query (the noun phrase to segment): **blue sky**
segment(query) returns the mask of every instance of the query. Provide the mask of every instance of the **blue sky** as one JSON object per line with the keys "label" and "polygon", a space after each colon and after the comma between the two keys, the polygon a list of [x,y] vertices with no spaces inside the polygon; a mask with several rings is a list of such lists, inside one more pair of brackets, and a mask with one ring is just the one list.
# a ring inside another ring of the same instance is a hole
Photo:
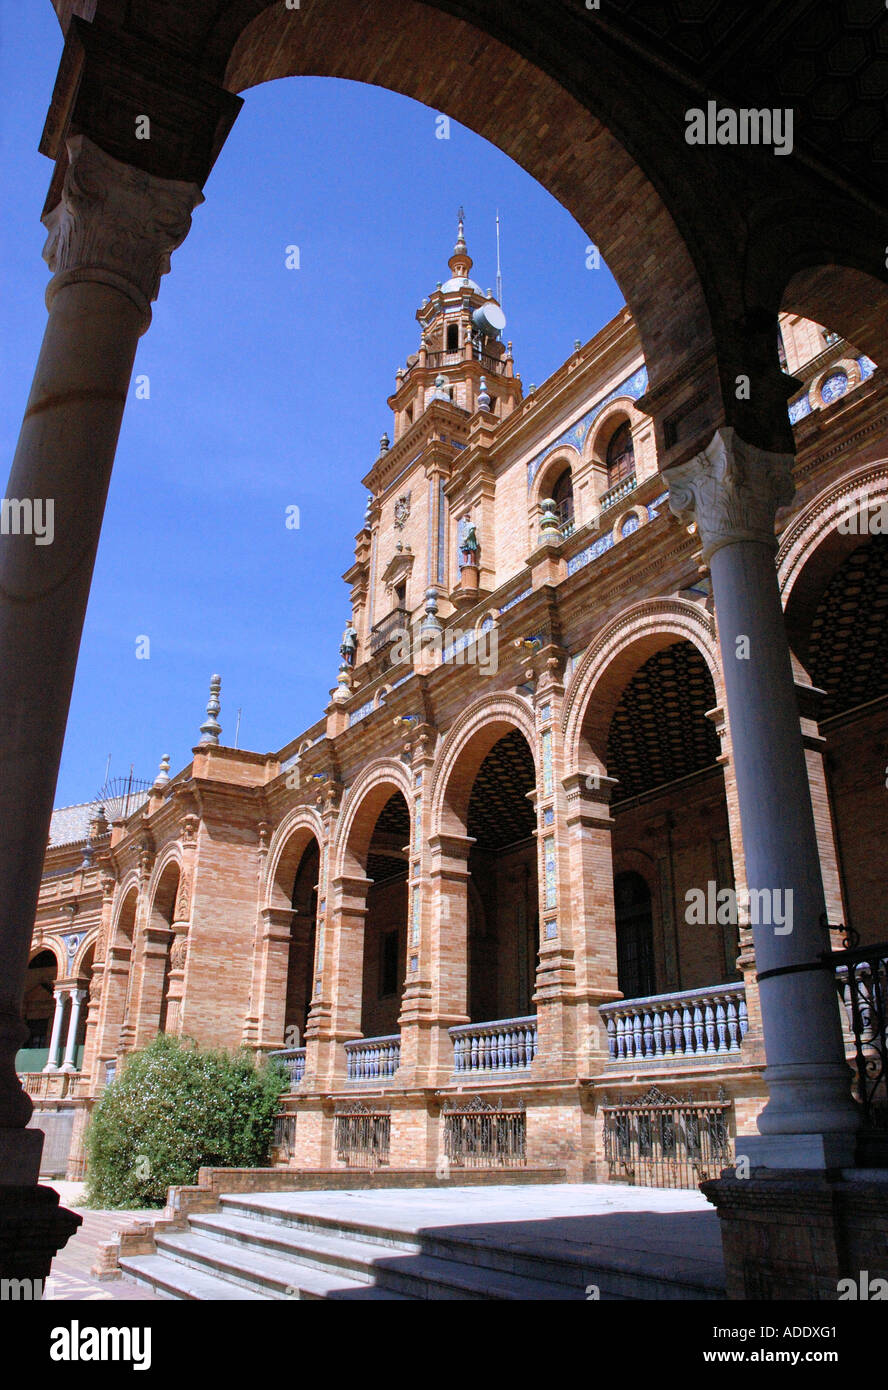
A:
{"label": "blue sky", "polygon": [[[162,285],[151,328],[140,343],[134,375],[149,375],[150,400],[129,394],[81,648],[55,804],[92,799],[102,784],[109,753],[112,775],[154,776],[161,754],[170,753],[174,773],[188,762],[203,719],[211,673],[222,674],[222,742],[233,743],[237,710],[241,708],[240,746],[274,751],[321,716],[337,677],[339,638],[350,607],[341,574],[350,564],[367,496],[360,482],[377,455],[396,369],[419,344],[414,311],[445,272],[462,203],[475,278],[486,288],[495,284],[495,212],[502,216],[505,330],[525,385],[540,382],[619,310],[623,299],[608,271],[585,268],[586,233],[532,178],[494,147],[452,121],[449,140],[436,139],[436,111],[385,90],[342,81],[299,78],[252,89],[204,190],[206,198]],[[36,151],[63,43],[50,0],[0,0],[0,74],[5,97],[0,125],[0,181],[7,194],[4,222],[0,427],[8,471],[45,323],[42,209],[52,165]],[[286,247],[299,245],[301,269],[286,270]],[[299,506],[300,529],[285,528],[286,507]],[[138,637],[150,637],[150,660],[136,659]]]}

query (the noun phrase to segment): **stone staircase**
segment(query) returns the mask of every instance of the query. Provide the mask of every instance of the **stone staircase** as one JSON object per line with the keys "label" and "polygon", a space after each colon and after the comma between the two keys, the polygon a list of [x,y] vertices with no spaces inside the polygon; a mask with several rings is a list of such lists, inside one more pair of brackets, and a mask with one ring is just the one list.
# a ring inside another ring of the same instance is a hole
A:
{"label": "stone staircase", "polygon": [[602,1300],[722,1299],[725,1293],[720,1270],[661,1251],[552,1239],[523,1241],[513,1228],[438,1226],[419,1230],[333,1211],[320,1211],[302,1193],[221,1194],[216,1211],[189,1213],[182,1230],[156,1230],[153,1254],[120,1254],[119,1272],[171,1299],[226,1300],[338,1299],[585,1300],[587,1285],[597,1285]]}

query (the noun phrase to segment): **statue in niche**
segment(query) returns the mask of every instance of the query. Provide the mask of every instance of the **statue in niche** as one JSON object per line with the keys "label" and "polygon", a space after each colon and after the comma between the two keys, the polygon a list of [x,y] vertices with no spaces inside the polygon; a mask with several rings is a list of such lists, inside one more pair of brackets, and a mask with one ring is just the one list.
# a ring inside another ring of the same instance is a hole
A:
{"label": "statue in niche", "polygon": [[460,544],[462,555],[463,565],[476,565],[479,544],[476,527],[471,521],[467,521],[466,528]]}
{"label": "statue in niche", "polygon": [[354,667],[357,647],[357,633],[350,619],[344,631],[342,640],[339,650],[344,662],[350,667]]}

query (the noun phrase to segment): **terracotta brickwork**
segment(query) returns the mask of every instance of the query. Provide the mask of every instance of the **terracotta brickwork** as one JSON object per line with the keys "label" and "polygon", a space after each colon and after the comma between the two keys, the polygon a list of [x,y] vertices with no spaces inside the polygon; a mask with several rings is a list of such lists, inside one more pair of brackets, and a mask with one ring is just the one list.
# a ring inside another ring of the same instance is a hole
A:
{"label": "terracotta brickwork", "polygon": [[[282,1165],[302,1174],[347,1171],[336,1146],[337,1115],[356,1102],[390,1119],[384,1168],[429,1174],[442,1169],[449,1106],[514,1113],[524,1148],[506,1173],[562,1172],[570,1180],[606,1178],[601,1104],[650,1089],[728,1100],[740,1150],[766,1097],[754,960],[747,924],[694,920],[688,896],[746,886],[742,837],[714,607],[696,536],[669,513],[651,419],[638,405],[648,383],[637,330],[626,310],[529,395],[502,340],[473,341],[469,310],[492,302],[470,285],[471,260],[458,244],[450,263],[457,285],[420,308],[420,349],[396,377],[392,433],[364,479],[372,497],[347,578],[357,641],[320,722],[271,755],[200,743],[189,766],[145,792],[136,810],[114,822],[49,847],[32,952],[52,951],[56,984],[83,987],[84,1050],[74,1102],[80,1110],[69,1172],[80,1171],[83,1120],[114,1066],[163,1027],[216,1047],[304,1048],[304,1077],[281,1101],[295,1125]],[[888,489],[883,464],[888,418],[881,376],[870,373],[840,400],[798,420],[797,498],[779,517],[779,558],[830,920],[850,920],[867,940],[886,935],[877,889],[885,851],[884,772],[888,755],[886,692],[822,720],[809,669],[811,634],[822,595],[852,548],[836,541],[843,497]],[[622,1000],[627,979],[648,980],[650,997],[744,985],[748,1030],[740,1050],[625,1062],[611,1055],[602,1007]],[[350,1081],[346,1043],[400,1035],[399,1066]],[[831,351],[818,325],[786,316],[783,340],[794,371]],[[622,424],[629,425],[635,468],[615,479],[609,444]],[[553,519],[544,504],[569,468],[573,505]],[[413,637],[399,647],[385,625],[393,616]],[[467,525],[474,525],[477,549],[463,550]]]}

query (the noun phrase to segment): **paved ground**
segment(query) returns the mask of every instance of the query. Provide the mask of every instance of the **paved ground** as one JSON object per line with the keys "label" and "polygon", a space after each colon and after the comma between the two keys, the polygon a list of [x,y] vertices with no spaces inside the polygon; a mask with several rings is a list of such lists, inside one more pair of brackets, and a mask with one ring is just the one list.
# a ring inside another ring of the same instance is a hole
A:
{"label": "paved ground", "polygon": [[[365,1221],[404,1231],[460,1229],[461,1234],[539,1253],[568,1248],[626,1250],[627,1260],[636,1265],[638,1251],[645,1251],[652,1266],[666,1263],[677,1272],[704,1272],[717,1277],[723,1266],[717,1213],[699,1192],[595,1184],[560,1185],[307,1192],[265,1194],[263,1203],[352,1220]],[[83,1226],[54,1261],[49,1297],[64,1299],[152,1299],[157,1296],[128,1280],[95,1281],[89,1273],[97,1243],[108,1239],[121,1225],[139,1217],[157,1217],[159,1212],[127,1212],[85,1211],[78,1203],[82,1196],[83,1184],[54,1183],[63,1203],[84,1215]]]}
{"label": "paved ground", "polygon": [[99,1244],[112,1238],[116,1231],[136,1219],[151,1219],[162,1215],[161,1211],[110,1211],[85,1209],[82,1205],[84,1184],[60,1181],[47,1184],[59,1192],[62,1205],[83,1215],[83,1224],[54,1259],[50,1276],[44,1297],[53,1300],[157,1300],[157,1296],[147,1288],[122,1280],[98,1281],[91,1276],[90,1271]]}

